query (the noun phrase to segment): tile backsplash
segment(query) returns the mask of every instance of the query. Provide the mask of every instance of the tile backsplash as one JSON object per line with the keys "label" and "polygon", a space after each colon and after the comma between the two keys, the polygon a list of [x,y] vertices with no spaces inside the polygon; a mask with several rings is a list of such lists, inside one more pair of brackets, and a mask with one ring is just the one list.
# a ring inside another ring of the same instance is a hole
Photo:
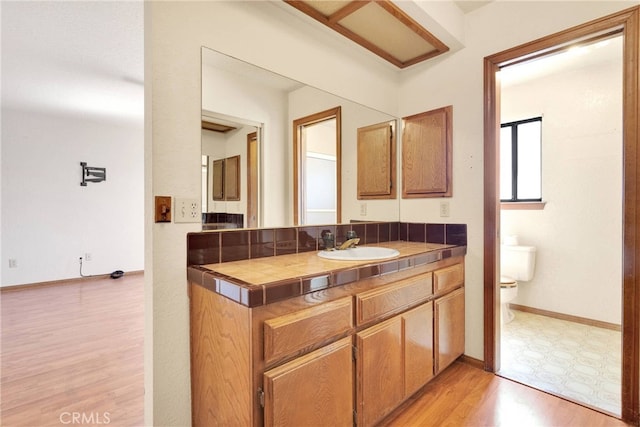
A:
{"label": "tile backsplash", "polygon": [[[467,244],[467,224],[442,224],[391,222],[367,222],[360,223],[314,226],[307,226],[255,229],[222,230],[188,233],[187,238],[187,265],[201,265],[273,256],[293,253],[323,250],[324,246],[321,236],[323,231],[330,230],[335,236],[336,242],[343,242],[347,231],[354,230],[360,238],[360,244],[371,244],[397,240],[419,242],[449,244],[463,246]],[[306,284],[312,288],[314,284]]]}

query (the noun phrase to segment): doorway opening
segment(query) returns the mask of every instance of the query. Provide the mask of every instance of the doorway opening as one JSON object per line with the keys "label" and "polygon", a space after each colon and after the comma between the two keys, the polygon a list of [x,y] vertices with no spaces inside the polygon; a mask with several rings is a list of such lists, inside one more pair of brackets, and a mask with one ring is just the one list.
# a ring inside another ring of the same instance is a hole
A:
{"label": "doorway opening", "polygon": [[499,162],[498,147],[500,122],[501,86],[498,71],[506,66],[570,48],[574,44],[620,31],[623,38],[623,106],[622,110],[623,158],[622,249],[622,347],[621,416],[625,421],[637,422],[639,417],[640,313],[640,288],[638,270],[640,266],[639,239],[637,231],[640,227],[637,205],[638,197],[638,172],[640,168],[638,149],[640,145],[639,122],[639,77],[638,60],[640,56],[640,8],[635,7],[502,52],[485,58],[484,66],[485,74],[485,156],[485,197],[484,282],[485,316],[484,327],[485,369],[494,372],[500,370],[500,290],[499,286],[500,268],[500,239]]}
{"label": "doorway opening", "polygon": [[[501,221],[500,297],[501,301],[501,363],[499,375],[598,409],[619,417],[621,384],[622,196],[622,37],[618,34],[575,46],[568,50],[503,68],[500,72],[501,91],[500,176]],[[593,250],[594,244],[606,249],[605,253]]]}
{"label": "doorway opening", "polygon": [[341,108],[332,109],[294,120],[294,215],[295,225],[328,224],[341,222],[341,172]]}

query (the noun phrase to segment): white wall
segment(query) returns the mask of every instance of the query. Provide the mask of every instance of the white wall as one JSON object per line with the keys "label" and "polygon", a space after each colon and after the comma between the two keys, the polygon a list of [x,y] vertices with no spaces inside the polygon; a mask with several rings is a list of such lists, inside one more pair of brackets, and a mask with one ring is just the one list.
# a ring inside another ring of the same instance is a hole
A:
{"label": "white wall", "polygon": [[542,128],[542,199],[547,202],[544,210],[501,210],[502,236],[519,235],[520,244],[537,246],[536,270],[532,281],[519,283],[518,296],[513,303],[617,324],[621,323],[622,244],[622,51],[619,44],[617,61],[567,70],[503,89],[501,97],[502,121],[507,122],[543,115]]}
{"label": "white wall", "polygon": [[[83,275],[107,274],[115,270],[134,271],[143,269],[144,214],[142,85],[134,83],[142,75],[142,5],[131,3],[96,4],[93,8],[80,2],[2,2],[2,90],[1,163],[2,195],[0,287],[67,279],[79,277],[79,258],[90,252],[92,260],[84,263]],[[107,181],[81,187],[82,171],[79,164],[83,161],[94,167],[107,167]],[[8,259],[17,260],[17,268],[8,268]]]}
{"label": "white wall", "polygon": [[[200,193],[200,46],[207,46],[383,111],[407,115],[451,104],[454,108],[454,190],[448,222],[467,223],[469,232],[466,278],[466,354],[482,360],[483,351],[482,232],[483,228],[482,119],[482,60],[485,56],[621,9],[630,5],[607,1],[596,2],[495,2],[467,16],[466,48],[403,71],[401,85],[397,72],[350,45],[302,23],[279,6],[264,2],[151,2],[145,4],[145,83],[146,87],[145,198],[147,205],[156,194],[196,198]],[[150,425],[188,425],[190,421],[189,346],[188,301],[186,291],[186,232],[199,230],[200,224],[154,224],[146,215],[146,288],[145,422]],[[439,200],[419,200],[400,204],[402,219],[406,221],[438,221]]]}
{"label": "white wall", "polygon": [[483,191],[483,58],[507,49],[562,30],[638,4],[637,2],[594,1],[577,2],[538,2],[519,1],[515,2],[494,2],[466,15],[465,35],[466,47],[457,52],[443,55],[427,63],[413,67],[402,75],[399,103],[401,117],[453,104],[453,196],[450,200],[450,218],[439,218],[439,199],[402,200],[400,208],[402,221],[439,221],[468,224],[468,250],[466,260],[466,330],[465,353],[469,356],[483,360]]}
{"label": "white wall", "polygon": [[[32,111],[27,112],[2,109],[2,116],[2,250],[4,257],[17,259],[17,268],[6,268],[8,262],[3,258],[2,286],[33,283],[79,277],[79,257],[91,252],[92,260],[84,263],[83,274],[89,275],[110,273],[115,270],[134,271],[143,269],[143,124],[102,121],[87,117],[47,115]],[[81,160],[90,166],[106,167],[106,181],[79,186],[82,179]]]}

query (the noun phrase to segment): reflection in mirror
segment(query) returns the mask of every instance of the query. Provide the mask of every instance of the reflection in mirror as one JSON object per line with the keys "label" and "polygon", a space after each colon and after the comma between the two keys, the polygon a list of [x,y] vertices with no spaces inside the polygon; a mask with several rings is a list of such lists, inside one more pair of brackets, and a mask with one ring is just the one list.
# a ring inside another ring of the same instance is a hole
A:
{"label": "reflection in mirror", "polygon": [[[395,120],[392,116],[336,96],[236,59],[207,48],[202,48],[202,156],[207,156],[205,168],[203,161],[203,229],[239,227],[278,227],[295,225],[294,210],[293,124],[295,120],[332,108],[341,107],[342,114],[341,125],[341,222],[362,221],[399,221],[399,200],[357,200],[357,129],[377,123]],[[235,156],[239,156],[238,201],[224,197],[226,174],[214,172],[213,162],[223,163]],[[224,176],[216,182],[213,174]],[[213,199],[214,187],[220,196]],[[250,134],[255,134],[252,146]]]}
{"label": "reflection in mirror", "polygon": [[203,225],[204,230],[227,228],[255,227],[257,223],[257,188],[258,162],[257,156],[258,135],[261,129],[260,124],[210,111],[204,110],[202,116],[201,144],[203,163],[202,195]]}

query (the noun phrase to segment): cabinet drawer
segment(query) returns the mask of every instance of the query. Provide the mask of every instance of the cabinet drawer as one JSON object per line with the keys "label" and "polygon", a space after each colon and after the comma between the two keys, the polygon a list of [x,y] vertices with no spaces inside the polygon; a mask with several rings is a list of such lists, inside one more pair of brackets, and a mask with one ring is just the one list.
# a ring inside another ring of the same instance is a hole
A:
{"label": "cabinet drawer", "polygon": [[455,288],[462,285],[464,282],[464,264],[455,264],[455,265],[442,269],[438,270],[434,272],[434,292],[437,294],[445,290]]}
{"label": "cabinet drawer", "polygon": [[357,324],[360,325],[416,304],[425,300],[433,294],[432,277],[433,273],[427,273],[422,275],[403,280],[384,287],[379,289],[374,289],[361,293],[356,296],[356,302]]}
{"label": "cabinet drawer", "polygon": [[305,348],[343,334],[353,328],[352,297],[346,297],[340,299],[265,321],[264,326],[264,357],[267,364],[273,361],[295,353]]}

